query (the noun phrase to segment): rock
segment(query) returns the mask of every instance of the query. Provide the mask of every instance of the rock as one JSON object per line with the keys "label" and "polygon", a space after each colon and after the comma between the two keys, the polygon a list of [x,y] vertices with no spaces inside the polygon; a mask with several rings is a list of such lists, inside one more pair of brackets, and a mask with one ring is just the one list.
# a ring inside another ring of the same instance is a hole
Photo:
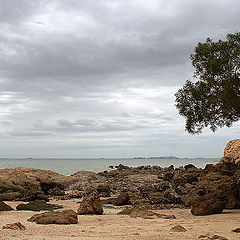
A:
{"label": "rock", "polygon": [[227,238],[214,234],[209,233],[205,235],[200,235],[198,238],[202,240],[229,240]]}
{"label": "rock", "polygon": [[182,186],[183,186],[187,183],[192,184],[193,182],[197,182],[200,175],[202,171],[201,169],[189,169],[174,175],[173,180],[172,180],[175,187]]}
{"label": "rock", "polygon": [[97,214],[99,215],[103,213],[103,210],[102,203],[101,203],[99,195],[95,193],[93,193],[88,196],[83,198],[82,202],[80,204],[78,211],[77,210],[78,215],[89,214]]}
{"label": "rock", "polygon": [[231,140],[226,146],[224,150],[224,156],[220,161],[220,163],[231,162],[236,163],[240,162],[240,139],[234,139],[236,140]]}
{"label": "rock", "polygon": [[18,222],[11,224],[7,224],[2,227],[2,229],[6,229],[19,230],[25,230],[26,228],[22,223]]}
{"label": "rock", "polygon": [[53,211],[47,212],[40,214],[33,215],[32,217],[27,220],[31,222],[35,222],[38,224],[74,224],[78,223],[78,218],[77,213],[72,210],[65,210],[61,211]]}
{"label": "rock", "polygon": [[221,191],[219,191],[215,193],[206,194],[208,195],[193,197],[195,198],[191,199],[191,212],[193,215],[200,216],[214,214],[221,213],[225,207],[226,205],[226,201],[227,200],[223,199],[223,195]]}
{"label": "rock", "polygon": [[173,227],[168,231],[173,232],[186,232],[187,230],[183,227],[181,225],[177,225]]}
{"label": "rock", "polygon": [[231,209],[238,208],[240,207],[240,202],[238,186],[236,179],[232,176],[224,175],[220,173],[216,172],[208,172],[207,174],[202,176],[198,178],[198,183],[193,186],[193,190],[199,194],[200,192],[213,193],[220,191],[222,192],[222,197],[226,198],[226,204],[225,208]]}
{"label": "rock", "polygon": [[[0,169],[0,199],[5,200],[20,200],[28,201],[38,199],[42,199],[47,200],[47,195],[50,190],[56,187],[60,189],[64,189],[76,180],[76,178],[59,174],[49,170],[44,170],[29,168],[20,167],[18,168],[12,168]],[[12,197],[16,197],[15,199]]]}
{"label": "rock", "polygon": [[132,218],[140,217],[146,219],[162,218],[167,219],[175,219],[177,218],[173,215],[168,215],[156,213],[155,212],[144,209],[138,208],[127,208],[117,213],[120,215],[128,215]]}
{"label": "rock", "polygon": [[32,201],[26,204],[20,204],[15,208],[18,210],[25,210],[36,211],[49,210],[53,210],[63,208],[63,206],[52,204],[50,204],[43,200],[34,200],[36,201]]}
{"label": "rock", "polygon": [[240,228],[235,228],[237,229],[232,230],[232,232],[240,233]]}
{"label": "rock", "polygon": [[123,193],[121,193],[115,200],[115,205],[120,206],[124,205],[128,205],[129,203],[129,194],[125,192]]}
{"label": "rock", "polygon": [[15,210],[10,206],[1,201],[0,202],[0,211],[10,211]]}
{"label": "rock", "polygon": [[111,189],[109,185],[107,184],[100,184],[99,186],[98,184],[96,191],[97,189],[97,191],[100,195],[102,197],[109,197],[110,195]]}
{"label": "rock", "polygon": [[50,195],[53,196],[64,196],[65,195],[65,191],[60,189],[59,187],[55,187],[53,188],[48,191],[49,196]]}

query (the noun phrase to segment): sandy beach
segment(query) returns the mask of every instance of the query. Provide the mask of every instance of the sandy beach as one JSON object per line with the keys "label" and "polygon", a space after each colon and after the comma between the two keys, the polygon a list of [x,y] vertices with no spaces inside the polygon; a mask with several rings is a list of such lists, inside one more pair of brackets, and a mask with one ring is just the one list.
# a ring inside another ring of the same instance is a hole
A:
{"label": "sandy beach", "polygon": [[[117,240],[133,239],[150,240],[166,240],[177,239],[181,240],[200,239],[199,235],[205,235],[209,233],[218,235],[226,238],[230,240],[235,240],[240,239],[240,233],[235,233],[230,230],[240,227],[240,210],[226,210],[221,214],[217,214],[206,216],[195,216],[191,214],[189,209],[181,209],[159,210],[154,212],[166,214],[174,214],[177,219],[154,219],[132,218],[128,216],[116,214],[124,207],[105,207],[103,215],[78,215],[79,223],[71,225],[39,225],[26,220],[38,212],[28,211],[18,211],[0,212],[0,239],[3,240],[53,240],[83,240],[92,239],[96,240],[100,239]],[[65,209],[72,209],[76,211],[79,205],[76,200],[53,200],[51,203],[63,205]],[[2,229],[3,225],[20,221],[26,228],[26,230],[18,230]],[[170,229],[178,224],[184,227],[188,231],[184,232],[171,232]],[[5,202],[15,209],[18,204],[23,202]]]}

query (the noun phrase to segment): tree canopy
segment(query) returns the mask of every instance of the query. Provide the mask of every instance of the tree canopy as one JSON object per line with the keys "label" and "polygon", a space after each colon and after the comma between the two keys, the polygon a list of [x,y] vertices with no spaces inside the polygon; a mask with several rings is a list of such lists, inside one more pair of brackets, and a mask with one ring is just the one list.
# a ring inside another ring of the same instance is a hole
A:
{"label": "tree canopy", "polygon": [[219,40],[216,42],[208,38],[204,43],[199,42],[196,47],[194,53],[190,57],[192,64],[195,69],[194,78],[198,79],[194,82],[187,80],[185,84],[175,95],[176,106],[180,115],[184,116],[186,120],[186,124],[185,129],[192,134],[200,133],[204,127],[209,127],[213,132],[219,127],[225,126],[230,127],[232,123],[240,119],[240,32],[233,34],[227,34],[226,40]]}

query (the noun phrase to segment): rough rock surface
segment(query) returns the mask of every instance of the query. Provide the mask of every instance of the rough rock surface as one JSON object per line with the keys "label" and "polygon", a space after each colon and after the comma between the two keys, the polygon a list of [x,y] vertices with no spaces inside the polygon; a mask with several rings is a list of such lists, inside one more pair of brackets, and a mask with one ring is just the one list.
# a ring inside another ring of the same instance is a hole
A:
{"label": "rough rock surface", "polygon": [[179,225],[176,225],[169,230],[171,232],[186,232],[187,231],[183,226]]}
{"label": "rough rock surface", "polygon": [[78,211],[77,210],[78,215],[91,214],[97,214],[99,215],[103,213],[103,207],[101,202],[100,199],[99,195],[97,193],[93,193],[88,196],[83,198],[82,202],[80,204]]}
{"label": "rough rock surface", "polygon": [[38,224],[74,224],[78,223],[78,218],[77,213],[72,210],[65,210],[61,211],[53,211],[47,212],[40,214],[33,215],[32,217],[27,220],[31,222],[35,222]]}
{"label": "rough rock surface", "polygon": [[127,193],[122,193],[116,198],[115,203],[115,205],[120,206],[124,205],[128,205],[129,203],[129,194]]}
{"label": "rough rock surface", "polygon": [[198,238],[202,240],[228,240],[228,239],[222,236],[217,235],[215,234],[209,233],[205,235],[200,235]]}
{"label": "rough rock surface", "polygon": [[14,168],[0,169],[0,200],[18,200],[29,201],[37,199],[41,199],[48,200],[48,197],[45,195],[48,195],[50,190],[56,187],[60,189],[65,188],[76,180],[75,178],[69,176],[65,176],[54,172],[49,170],[44,170],[29,168],[20,167],[18,168]]}
{"label": "rough rock surface", "polygon": [[19,230],[24,230],[27,228],[20,222],[15,222],[17,223],[7,224],[2,227],[2,229],[6,229]]}
{"label": "rough rock surface", "polygon": [[1,201],[0,202],[0,211],[10,211],[15,210],[10,206]]}
{"label": "rough rock surface", "polygon": [[219,161],[223,163],[226,162],[236,163],[240,162],[240,139],[234,139],[236,140],[231,140],[227,145],[224,150],[224,157]]}
{"label": "rough rock surface", "polygon": [[226,205],[226,201],[223,196],[223,192],[221,191],[217,191],[219,192],[211,193],[206,195],[195,197],[191,199],[191,212],[193,215],[200,216],[214,214],[221,213],[225,207]]}
{"label": "rough rock surface", "polygon": [[44,200],[36,200],[34,201],[30,201],[29,203],[25,204],[20,204],[15,208],[18,210],[25,210],[36,211],[49,210],[53,210],[63,208],[62,206],[54,204],[50,204],[48,203]]}

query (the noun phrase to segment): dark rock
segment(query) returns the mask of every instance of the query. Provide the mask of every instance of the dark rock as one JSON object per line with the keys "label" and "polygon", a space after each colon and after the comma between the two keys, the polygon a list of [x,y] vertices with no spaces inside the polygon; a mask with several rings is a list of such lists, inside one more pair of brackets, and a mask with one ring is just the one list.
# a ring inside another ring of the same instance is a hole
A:
{"label": "dark rock", "polygon": [[240,228],[235,228],[237,229],[232,230],[232,232],[240,233]]}
{"label": "dark rock", "polygon": [[52,204],[46,203],[46,201],[42,200],[34,200],[36,201],[32,201],[26,204],[20,204],[15,208],[18,210],[27,210],[36,211],[49,210],[53,210],[63,208],[63,206]]}
{"label": "dark rock", "polygon": [[184,166],[185,171],[186,170],[193,169],[197,169],[197,167],[196,167],[192,164],[188,164]]}
{"label": "dark rock", "polygon": [[22,223],[18,222],[11,224],[7,224],[2,227],[2,229],[6,229],[19,230],[25,230],[26,228]]}
{"label": "dark rock", "polygon": [[1,194],[0,195],[0,201],[11,201],[18,200],[24,196],[20,193],[18,192],[6,192]]}
{"label": "dark rock", "polygon": [[65,191],[59,188],[59,187],[55,187],[53,188],[49,190],[48,189],[48,194],[54,196],[64,196],[65,195]]}
{"label": "dark rock", "polygon": [[102,203],[101,203],[99,195],[95,193],[93,193],[88,196],[83,198],[82,202],[80,204],[78,211],[77,210],[78,215],[89,214],[98,214],[98,215],[103,213],[103,210]]}
{"label": "dark rock", "polygon": [[129,203],[129,194],[125,192],[123,193],[122,193],[117,197],[115,201],[115,205],[120,206],[124,205],[128,205]]}
{"label": "dark rock", "polygon": [[61,211],[53,211],[47,212],[40,214],[33,215],[32,217],[27,220],[31,222],[35,222],[38,224],[74,224],[78,223],[78,218],[77,213],[72,210],[65,210]]}
{"label": "dark rock", "polygon": [[174,175],[173,179],[173,183],[175,187],[179,186],[183,186],[187,183],[191,184],[198,181],[198,177],[199,177],[202,171],[201,169],[189,169],[191,170],[184,171],[180,173]]}
{"label": "dark rock", "polygon": [[109,197],[110,195],[111,189],[109,185],[107,184],[100,184],[99,186],[98,184],[96,191],[97,189],[97,191],[100,195],[102,197]]}
{"label": "dark rock", "polygon": [[15,210],[10,206],[1,201],[0,202],[0,211],[10,211]]}
{"label": "dark rock", "polygon": [[225,207],[226,205],[226,201],[223,197],[223,194],[220,190],[219,192],[213,193],[208,194],[203,196],[198,196],[191,199],[191,213],[194,215],[198,216],[214,214],[221,213]]}

